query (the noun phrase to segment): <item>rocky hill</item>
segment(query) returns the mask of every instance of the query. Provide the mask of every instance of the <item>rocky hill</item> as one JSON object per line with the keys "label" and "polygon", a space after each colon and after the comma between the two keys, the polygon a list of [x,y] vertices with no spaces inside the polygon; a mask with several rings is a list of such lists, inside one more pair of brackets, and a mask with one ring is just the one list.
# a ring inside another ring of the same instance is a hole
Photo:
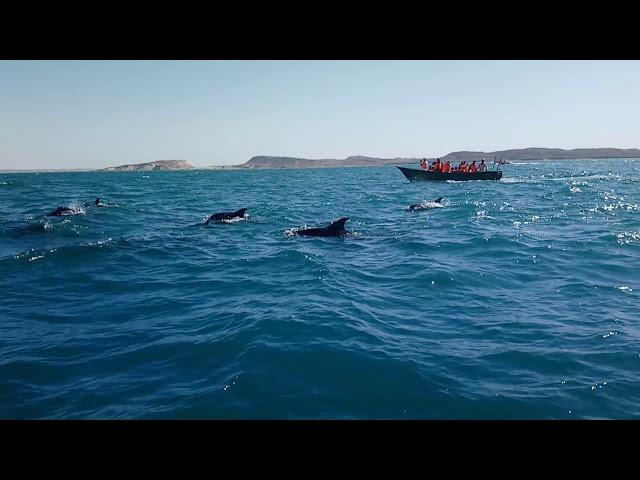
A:
{"label": "rocky hill", "polygon": [[587,149],[574,149],[568,150],[552,148],[527,148],[490,152],[459,151],[451,153],[442,158],[453,162],[478,160],[484,158],[488,161],[492,161],[495,157],[507,160],[541,160],[572,159],[605,158],[640,158],[640,149],[634,149],[599,148]]}
{"label": "rocky hill", "polygon": [[130,164],[113,167],[104,168],[103,171],[135,171],[168,170],[188,170],[194,168],[184,160],[158,160],[158,161],[136,164]]}
{"label": "rocky hill", "polygon": [[391,159],[377,158],[362,156],[351,156],[344,159],[310,159],[291,157],[263,156],[254,156],[248,161],[238,167],[251,169],[266,168],[304,168],[337,167],[369,166],[384,165],[390,165],[415,163],[420,160],[416,158],[395,158]]}

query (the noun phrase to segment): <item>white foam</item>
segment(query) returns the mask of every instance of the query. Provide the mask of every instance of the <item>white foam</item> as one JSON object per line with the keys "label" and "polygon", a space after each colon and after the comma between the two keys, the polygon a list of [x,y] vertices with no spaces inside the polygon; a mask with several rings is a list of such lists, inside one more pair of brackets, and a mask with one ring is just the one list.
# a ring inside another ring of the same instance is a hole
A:
{"label": "white foam", "polygon": [[249,217],[250,216],[245,214],[245,216],[243,217],[236,218],[225,220],[220,220],[220,222],[227,223],[232,224],[230,223],[235,223],[243,221],[248,221]]}
{"label": "white foam", "polygon": [[310,228],[306,224],[300,227],[293,227],[285,231],[285,234],[288,236],[295,236],[298,231],[303,230]]}
{"label": "white foam", "polygon": [[504,177],[499,180],[499,182],[510,184],[521,183],[539,183],[536,181],[529,180],[525,179],[521,179],[508,177]]}
{"label": "white foam", "polygon": [[443,208],[446,205],[432,201],[423,201],[423,202],[419,204],[419,209]]}
{"label": "white foam", "polygon": [[[474,216],[479,219],[482,218],[492,219],[494,217],[489,216],[486,211],[487,210],[480,210],[475,212]],[[526,221],[525,223],[527,223]]]}
{"label": "white foam", "polygon": [[89,246],[99,246],[100,248],[104,245],[108,244],[113,243],[113,239],[111,237],[105,240],[101,240],[94,242],[90,242],[85,245]]}
{"label": "white foam", "polygon": [[577,178],[579,181],[592,180],[622,180],[622,176],[611,173],[607,174],[585,175],[579,175],[567,177],[557,177],[555,178],[551,177],[547,177],[546,180],[561,181],[576,181]]}
{"label": "white foam", "polygon": [[69,209],[68,211],[64,211],[60,213],[60,216],[70,216],[74,215],[85,214],[86,210],[84,206],[80,204],[73,204],[69,205]]}

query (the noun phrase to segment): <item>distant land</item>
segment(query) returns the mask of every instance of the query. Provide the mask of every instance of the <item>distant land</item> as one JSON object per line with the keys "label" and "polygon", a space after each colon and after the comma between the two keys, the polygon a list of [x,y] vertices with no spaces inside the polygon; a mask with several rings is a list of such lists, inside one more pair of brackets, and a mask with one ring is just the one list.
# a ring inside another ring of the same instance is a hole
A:
{"label": "distant land", "polygon": [[59,173],[70,172],[68,173],[77,172],[92,172],[96,169],[80,168],[74,168],[72,169],[0,169],[0,173]]}
{"label": "distant land", "polygon": [[494,157],[515,161],[522,160],[558,160],[562,159],[619,158],[640,158],[640,149],[634,149],[599,148],[587,149],[575,149],[569,150],[549,148],[526,148],[524,149],[517,149],[489,152],[460,151],[451,153],[441,158],[452,161],[471,161],[483,158],[488,161],[493,161]]}
{"label": "distant land", "polygon": [[184,160],[156,160],[158,161],[136,164],[130,164],[102,169],[102,171],[147,171],[170,170],[189,170],[195,168]]}
{"label": "distant land", "polygon": [[[524,148],[491,152],[467,151],[452,152],[441,158],[454,162],[479,160],[484,157],[487,161],[492,161],[495,157],[510,161],[541,160],[605,158],[640,158],[640,149],[620,149],[610,148],[576,149],[570,150],[547,148]],[[360,156],[351,156],[344,159],[310,159],[291,157],[267,156],[255,156],[243,164],[225,168],[247,169],[301,168],[373,166],[405,164],[414,164],[419,162],[420,158],[404,158],[398,157],[389,159]],[[429,161],[436,159],[428,157]]]}
{"label": "distant land", "polygon": [[306,168],[329,167],[373,166],[403,164],[411,164],[419,162],[419,158],[395,158],[389,159],[360,156],[350,156],[343,160],[337,159],[310,159],[291,157],[267,156],[254,156],[249,161],[237,167],[246,169],[263,168]]}
{"label": "distant land", "polygon": [[[130,164],[105,168],[98,171],[120,172],[192,170],[196,169],[205,170],[273,169],[357,167],[414,164],[418,163],[421,157],[409,158],[402,157],[390,158],[379,158],[363,156],[351,156],[344,159],[310,159],[294,157],[274,156],[254,156],[245,163],[238,165],[229,165],[194,167],[184,160],[160,160],[136,164]],[[470,151],[459,151],[450,153],[440,158],[454,162],[479,160],[484,157],[489,163],[495,158],[512,161],[525,161],[587,159],[632,158],[640,158],[640,149],[594,148],[580,149],[535,148],[514,149],[490,152]],[[94,169],[0,169],[0,173],[37,172],[48,172],[97,171]],[[436,159],[432,157],[425,157],[430,161]]]}

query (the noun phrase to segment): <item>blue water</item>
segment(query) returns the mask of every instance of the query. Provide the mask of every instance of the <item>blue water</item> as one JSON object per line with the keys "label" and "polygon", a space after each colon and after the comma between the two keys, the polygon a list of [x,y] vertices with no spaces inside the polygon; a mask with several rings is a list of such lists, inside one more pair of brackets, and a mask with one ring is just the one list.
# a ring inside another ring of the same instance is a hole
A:
{"label": "blue water", "polygon": [[[500,182],[410,183],[393,167],[307,170],[0,174],[0,418],[120,418],[309,419],[640,418],[640,160],[522,162],[506,166]],[[289,235],[293,228],[324,225],[343,216],[349,217],[347,238],[303,238]],[[248,206],[248,220],[204,227],[199,225],[209,214]],[[445,206],[411,214],[406,206],[443,196]],[[80,215],[47,219],[43,213],[71,204]],[[99,195],[107,206],[80,208]]]}

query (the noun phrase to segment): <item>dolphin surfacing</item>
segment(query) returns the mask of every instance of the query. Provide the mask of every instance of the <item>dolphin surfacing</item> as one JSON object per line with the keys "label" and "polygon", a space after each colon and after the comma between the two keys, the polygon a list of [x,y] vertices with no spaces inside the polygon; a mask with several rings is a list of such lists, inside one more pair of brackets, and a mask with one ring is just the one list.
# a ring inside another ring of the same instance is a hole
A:
{"label": "dolphin surfacing", "polygon": [[58,207],[57,209],[47,214],[47,216],[60,216],[73,214],[73,210],[67,207]]}
{"label": "dolphin surfacing", "polygon": [[244,218],[247,208],[242,208],[234,212],[222,212],[211,215],[208,220],[203,224],[207,225],[213,221],[217,222],[221,221],[230,220],[238,218]]}
{"label": "dolphin surfacing", "polygon": [[[421,204],[416,204],[409,206],[408,210],[410,211],[423,210],[428,209],[434,207],[427,204],[423,203]],[[441,204],[443,197],[440,197],[429,203]]]}
{"label": "dolphin surfacing", "polygon": [[345,222],[350,218],[346,217],[338,220],[332,223],[328,227],[313,228],[295,231],[294,234],[300,236],[310,236],[333,237],[343,236],[347,234],[347,232],[345,229]]}

